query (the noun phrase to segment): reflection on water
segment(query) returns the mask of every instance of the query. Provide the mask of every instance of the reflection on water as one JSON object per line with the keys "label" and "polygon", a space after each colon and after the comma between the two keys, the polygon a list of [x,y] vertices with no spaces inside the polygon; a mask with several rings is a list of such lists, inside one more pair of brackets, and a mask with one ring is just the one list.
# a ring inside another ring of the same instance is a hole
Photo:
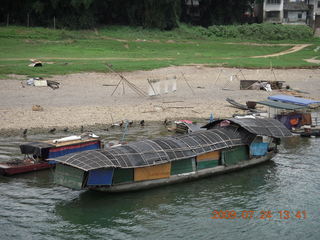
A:
{"label": "reflection on water", "polygon": [[[44,171],[12,177],[0,177],[0,189],[1,195],[0,210],[0,230],[2,234],[1,239],[159,239],[272,239],[276,238],[285,239],[318,239],[320,226],[319,215],[319,188],[318,184],[320,177],[319,145],[320,139],[307,139],[297,138],[283,142],[280,153],[271,162],[241,171],[191,182],[162,187],[149,190],[130,193],[113,194],[88,191],[76,191],[53,185],[52,171]],[[212,210],[234,210],[239,213],[244,210],[256,211],[257,215],[262,210],[271,210],[274,216],[269,220],[262,220],[257,218],[228,220],[222,219],[210,219]],[[6,139],[0,139],[0,161],[8,158],[19,154],[18,144],[26,140],[17,137]],[[129,137],[130,140],[166,134],[162,127],[150,128],[139,129]],[[307,211],[308,219],[280,219],[277,212],[281,210],[298,211]],[[35,140],[48,139],[45,135],[27,137]],[[115,130],[119,132],[112,135],[121,137],[121,131]],[[106,140],[113,140],[107,134]]]}

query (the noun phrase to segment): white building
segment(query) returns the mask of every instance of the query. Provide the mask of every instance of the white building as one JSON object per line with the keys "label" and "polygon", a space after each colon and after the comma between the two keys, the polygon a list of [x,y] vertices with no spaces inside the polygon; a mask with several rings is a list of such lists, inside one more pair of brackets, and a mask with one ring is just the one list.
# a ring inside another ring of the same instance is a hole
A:
{"label": "white building", "polygon": [[280,23],[295,24],[309,24],[310,10],[311,10],[309,0],[264,0],[264,4],[263,17],[264,22]]}

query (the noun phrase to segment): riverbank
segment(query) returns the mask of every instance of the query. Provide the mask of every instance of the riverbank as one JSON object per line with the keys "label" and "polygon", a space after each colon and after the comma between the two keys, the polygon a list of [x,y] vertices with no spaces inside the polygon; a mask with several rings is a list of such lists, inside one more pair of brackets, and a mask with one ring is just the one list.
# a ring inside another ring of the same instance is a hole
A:
{"label": "riverbank", "polygon": [[[0,131],[28,129],[33,128],[78,128],[82,126],[90,126],[99,125],[106,126],[127,119],[135,122],[143,120],[148,121],[162,121],[166,119],[175,120],[181,118],[197,119],[202,118],[208,118],[212,112],[215,117],[229,117],[242,111],[231,107],[225,100],[228,97],[243,103],[249,100],[253,101],[266,99],[270,95],[280,93],[276,91],[271,92],[248,90],[239,90],[239,79],[262,80],[273,80],[286,81],[284,85],[290,85],[290,87],[308,93],[300,93],[301,96],[309,98],[319,98],[320,84],[320,69],[299,69],[275,70],[263,69],[255,70],[228,68],[211,68],[200,65],[192,66],[171,67],[147,71],[124,72],[123,76],[147,93],[150,87],[146,79],[158,79],[162,81],[176,77],[177,91],[153,97],[145,96],[139,96],[125,84],[120,84],[113,96],[111,96],[121,78],[115,73],[84,73],[55,76],[49,79],[60,83],[60,88],[55,90],[48,87],[34,87],[26,85],[26,76],[14,76],[10,79],[1,80],[0,99]],[[33,105],[40,105],[44,111],[32,111]]]}

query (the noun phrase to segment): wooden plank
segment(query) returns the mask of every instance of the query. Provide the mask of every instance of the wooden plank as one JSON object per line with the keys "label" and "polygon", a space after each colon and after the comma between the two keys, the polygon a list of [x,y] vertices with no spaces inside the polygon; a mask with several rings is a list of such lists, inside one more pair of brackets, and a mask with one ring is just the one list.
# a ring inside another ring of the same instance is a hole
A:
{"label": "wooden plank", "polygon": [[165,163],[167,164],[163,164],[154,166],[147,167],[137,168],[134,169],[134,181],[154,180],[155,179],[169,178],[170,177],[171,167],[171,163]]}
{"label": "wooden plank", "polygon": [[197,156],[197,162],[202,161],[215,160],[219,160],[221,155],[221,152],[219,151],[213,151],[215,152],[211,152]]}

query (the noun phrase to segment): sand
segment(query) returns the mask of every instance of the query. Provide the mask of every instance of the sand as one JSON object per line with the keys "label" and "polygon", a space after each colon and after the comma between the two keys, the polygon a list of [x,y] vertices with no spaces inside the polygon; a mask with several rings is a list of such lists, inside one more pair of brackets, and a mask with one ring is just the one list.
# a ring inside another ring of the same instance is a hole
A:
{"label": "sand", "polygon": [[[56,76],[50,79],[61,83],[60,88],[56,90],[46,87],[26,86],[27,78],[22,76],[19,81],[15,75],[12,79],[0,80],[0,131],[4,131],[9,129],[52,128],[76,127],[99,124],[108,125],[126,119],[136,121],[162,121],[166,118],[172,120],[187,118],[191,119],[208,118],[212,112],[215,117],[229,117],[236,113],[243,112],[232,107],[224,100],[228,97],[243,103],[249,100],[264,100],[270,95],[278,94],[279,90],[270,92],[249,90],[239,90],[239,80],[235,77],[230,82],[231,75],[237,75],[239,79],[262,80],[276,80],[283,81],[293,89],[309,92],[299,94],[304,97],[316,99],[320,99],[320,69],[300,69],[274,70],[274,75],[270,69],[255,70],[228,68],[213,68],[200,65],[194,66],[171,67],[149,71],[124,72],[124,76],[142,90],[148,93],[149,85],[147,79],[159,79],[163,82],[167,78],[177,77],[177,92],[165,93],[153,97],[147,96],[139,96],[126,85],[121,84],[113,96],[111,95],[120,79],[116,73],[84,73]],[[41,111],[33,111],[31,106],[40,105],[45,110]]]}

